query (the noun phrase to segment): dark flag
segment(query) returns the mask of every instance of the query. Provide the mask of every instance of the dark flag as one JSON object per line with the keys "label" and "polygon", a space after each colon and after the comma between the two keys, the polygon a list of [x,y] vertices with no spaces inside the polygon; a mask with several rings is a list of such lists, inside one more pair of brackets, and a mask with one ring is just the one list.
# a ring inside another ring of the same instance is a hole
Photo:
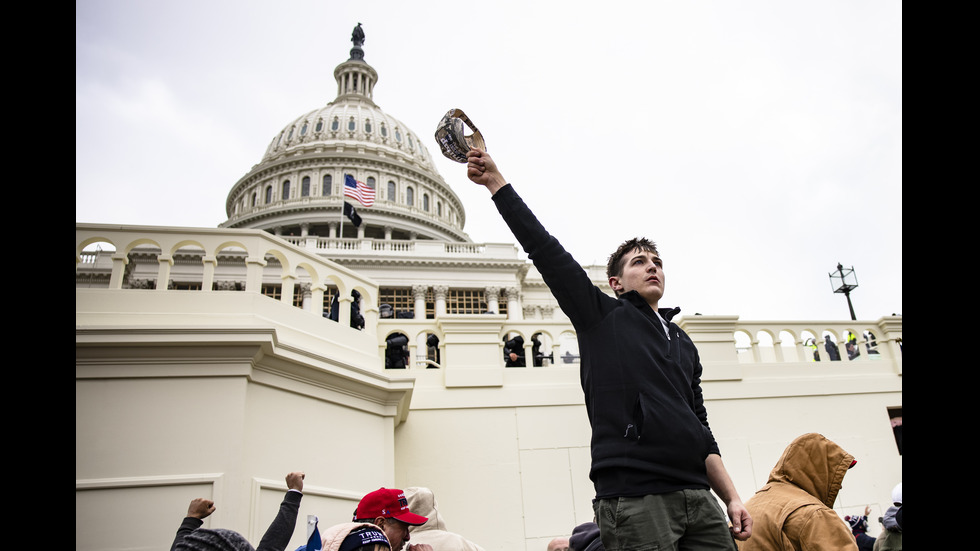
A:
{"label": "dark flag", "polygon": [[318,523],[314,523],[314,527],[313,531],[310,536],[306,545],[306,551],[318,551],[322,549],[322,544],[321,537],[318,531]]}
{"label": "dark flag", "polygon": [[355,227],[359,227],[362,221],[361,217],[357,213],[353,206],[345,201],[344,204],[344,214],[348,217]]}

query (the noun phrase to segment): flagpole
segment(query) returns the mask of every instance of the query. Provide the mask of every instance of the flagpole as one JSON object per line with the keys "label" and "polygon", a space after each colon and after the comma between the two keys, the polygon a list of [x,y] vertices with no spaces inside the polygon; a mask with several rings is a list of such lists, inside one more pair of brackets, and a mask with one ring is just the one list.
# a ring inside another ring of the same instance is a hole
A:
{"label": "flagpole", "polygon": [[342,203],[340,207],[340,216],[339,239],[343,240],[343,227],[344,225],[343,220],[345,215],[344,212],[344,206],[346,202],[346,197],[342,195]]}

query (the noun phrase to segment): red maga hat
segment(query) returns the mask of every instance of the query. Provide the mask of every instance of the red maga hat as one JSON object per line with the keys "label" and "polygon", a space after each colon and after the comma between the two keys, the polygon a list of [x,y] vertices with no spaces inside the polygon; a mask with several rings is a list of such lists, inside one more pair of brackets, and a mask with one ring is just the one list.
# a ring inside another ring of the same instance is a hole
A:
{"label": "red maga hat", "polygon": [[396,519],[407,524],[416,526],[424,524],[428,519],[423,516],[412,513],[409,509],[407,499],[403,491],[399,489],[390,489],[380,488],[380,489],[365,495],[359,503],[354,514],[354,520],[367,520],[379,517]]}

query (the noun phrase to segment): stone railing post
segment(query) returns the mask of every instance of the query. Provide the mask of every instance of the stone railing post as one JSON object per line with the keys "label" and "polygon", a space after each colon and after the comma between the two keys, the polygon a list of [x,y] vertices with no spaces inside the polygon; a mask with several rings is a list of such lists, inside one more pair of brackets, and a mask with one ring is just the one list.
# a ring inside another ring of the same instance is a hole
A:
{"label": "stone railing post", "polygon": [[689,317],[682,317],[678,324],[690,337],[698,349],[704,372],[702,377],[704,380],[741,379],[741,370],[738,364],[738,357],[734,335],[736,327],[738,316],[704,316],[696,315]]}
{"label": "stone railing post", "polygon": [[249,256],[246,260],[246,286],[245,291],[250,292],[261,293],[263,269],[267,262],[261,257]]}
{"label": "stone railing post", "polygon": [[156,290],[161,291],[166,291],[168,288],[169,274],[174,261],[171,255],[158,254],[159,269],[156,286]]}
{"label": "stone railing post", "polygon": [[203,267],[202,284],[201,290],[207,292],[212,291],[217,261],[216,255],[204,255],[202,258]]}
{"label": "stone railing post", "polygon": [[110,277],[109,288],[112,289],[122,289],[122,286],[125,275],[125,269],[129,262],[128,256],[124,253],[117,252],[112,254],[112,268]]}

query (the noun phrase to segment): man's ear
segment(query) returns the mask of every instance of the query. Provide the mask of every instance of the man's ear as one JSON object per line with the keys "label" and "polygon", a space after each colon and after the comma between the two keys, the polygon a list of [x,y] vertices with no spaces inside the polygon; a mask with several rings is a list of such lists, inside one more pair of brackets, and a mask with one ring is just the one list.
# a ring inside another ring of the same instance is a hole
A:
{"label": "man's ear", "polygon": [[621,283],[619,277],[615,276],[610,276],[608,280],[610,286],[616,295],[622,292],[623,288]]}

